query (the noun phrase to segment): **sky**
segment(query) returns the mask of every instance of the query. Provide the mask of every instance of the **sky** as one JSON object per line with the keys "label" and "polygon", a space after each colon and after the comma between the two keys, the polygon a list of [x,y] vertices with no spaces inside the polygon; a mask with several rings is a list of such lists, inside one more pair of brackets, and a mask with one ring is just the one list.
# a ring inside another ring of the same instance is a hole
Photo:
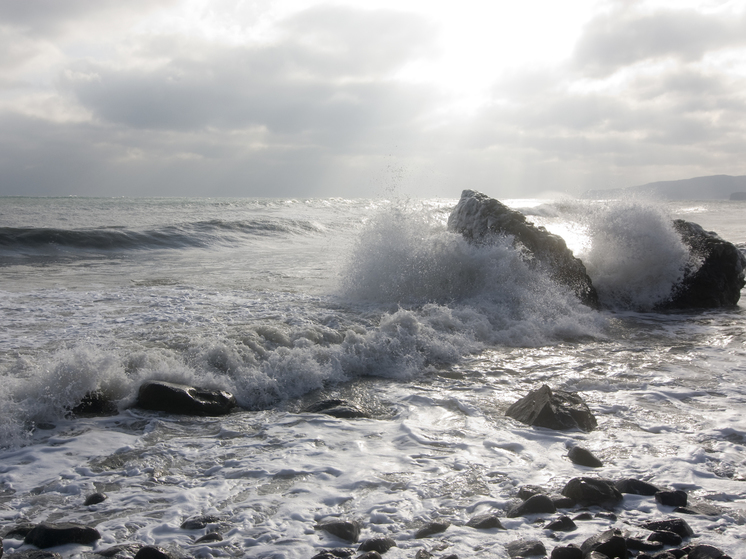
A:
{"label": "sky", "polygon": [[611,188],[715,174],[746,175],[746,0],[524,0],[517,2],[474,0],[127,0],[0,0],[0,195],[316,197],[371,197],[389,195],[457,198],[466,187],[509,199],[555,193],[578,195],[587,189]]}

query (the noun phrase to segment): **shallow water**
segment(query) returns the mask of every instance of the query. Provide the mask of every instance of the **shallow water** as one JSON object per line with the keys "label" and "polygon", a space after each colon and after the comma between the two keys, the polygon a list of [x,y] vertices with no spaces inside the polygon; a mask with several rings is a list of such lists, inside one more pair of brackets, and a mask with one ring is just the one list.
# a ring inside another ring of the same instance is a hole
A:
{"label": "shallow water", "polygon": [[[507,243],[475,249],[444,229],[455,200],[410,201],[118,200],[1,198],[0,371],[7,388],[1,398],[0,509],[4,524],[68,520],[96,526],[103,536],[92,551],[128,542],[177,547],[196,557],[312,557],[319,549],[346,545],[313,526],[330,515],[363,521],[363,538],[386,533],[398,543],[385,557],[412,557],[420,547],[440,555],[506,557],[505,543],[523,537],[540,538],[548,548],[583,539],[612,525],[635,531],[642,520],[671,513],[650,498],[627,496],[614,521],[599,516],[569,533],[544,531],[535,518],[501,518],[506,530],[477,531],[462,525],[476,513],[505,510],[523,484],[538,484],[558,492],[572,476],[639,477],[724,507],[722,517],[687,516],[700,541],[714,545],[736,557],[746,535],[746,418],[746,338],[743,309],[690,313],[641,312],[667,289],[680,249],[669,241],[659,242],[671,217],[685,217],[737,244],[746,242],[742,202],[674,203],[660,208],[626,203],[511,201],[538,223],[563,235],[597,277],[606,277],[605,311],[592,311],[526,267]],[[230,389],[245,409],[222,418],[186,418],[130,408],[139,383],[150,377]],[[524,426],[503,415],[509,404],[543,383],[582,394],[599,421],[592,433],[558,432]],[[636,244],[651,238],[660,264],[650,281],[631,290],[612,273],[635,256],[630,246],[608,236],[609,214],[619,237],[628,229]],[[305,405],[324,397],[341,397],[373,410],[373,419],[347,420],[302,412]],[[99,389],[118,402],[121,412],[113,417],[72,419],[65,414],[87,391]],[[573,465],[565,456],[573,443],[587,447],[606,464],[598,471]],[[412,537],[416,528],[437,517],[453,523],[445,533],[422,541]],[[195,532],[179,528],[185,519],[205,513],[220,517],[215,525]],[[211,527],[223,533],[221,542],[194,544]],[[85,508],[84,497],[103,490],[109,499]],[[71,557],[92,549],[72,545],[55,551]],[[6,554],[23,547],[21,540],[4,539]],[[34,242],[17,241],[30,228],[40,237]]]}

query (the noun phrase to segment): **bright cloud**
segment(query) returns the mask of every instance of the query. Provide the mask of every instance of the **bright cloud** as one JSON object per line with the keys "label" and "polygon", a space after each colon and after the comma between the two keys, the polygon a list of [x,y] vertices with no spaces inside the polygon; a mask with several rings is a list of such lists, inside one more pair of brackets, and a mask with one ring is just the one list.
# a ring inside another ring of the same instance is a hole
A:
{"label": "bright cloud", "polygon": [[111,0],[0,2],[0,152],[0,194],[307,196],[372,196],[390,184],[395,167],[397,187],[409,194],[458,197],[461,188],[477,188],[498,196],[525,196],[548,190],[568,192],[709,174],[746,174],[741,155],[746,148],[746,7],[740,2],[595,1],[498,3],[396,0],[318,2],[311,0],[136,0],[128,3]]}

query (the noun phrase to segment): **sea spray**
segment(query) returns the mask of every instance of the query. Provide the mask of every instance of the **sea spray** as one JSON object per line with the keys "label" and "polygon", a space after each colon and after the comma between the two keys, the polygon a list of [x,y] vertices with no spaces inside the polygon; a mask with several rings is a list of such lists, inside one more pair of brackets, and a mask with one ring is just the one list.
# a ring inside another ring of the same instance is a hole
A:
{"label": "sea spray", "polygon": [[673,289],[683,279],[685,268],[693,262],[690,253],[673,226],[673,219],[659,207],[648,204],[621,201],[590,208],[586,218],[587,230],[591,240],[591,245],[587,252],[581,255],[604,306],[617,309],[650,310],[671,296]]}

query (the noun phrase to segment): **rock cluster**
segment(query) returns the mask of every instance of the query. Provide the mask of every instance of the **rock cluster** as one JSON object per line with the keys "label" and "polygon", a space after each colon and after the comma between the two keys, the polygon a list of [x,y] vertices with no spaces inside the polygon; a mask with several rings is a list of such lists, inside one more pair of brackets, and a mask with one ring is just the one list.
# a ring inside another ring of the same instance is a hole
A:
{"label": "rock cluster", "polygon": [[[448,218],[448,226],[450,230],[463,234],[468,240],[479,243],[488,243],[499,237],[512,237],[514,246],[522,252],[527,262],[544,270],[558,283],[571,289],[583,303],[597,309],[599,305],[598,295],[582,261],[575,257],[562,238],[532,224],[524,215],[481,193],[470,190],[464,190],[458,203]],[[746,257],[732,244],[722,239],[715,233],[705,231],[700,225],[682,220],[674,220],[673,225],[690,251],[692,262],[685,271],[683,280],[674,289],[669,299],[657,305],[659,310],[734,307],[740,298],[740,292],[746,283]]]}

